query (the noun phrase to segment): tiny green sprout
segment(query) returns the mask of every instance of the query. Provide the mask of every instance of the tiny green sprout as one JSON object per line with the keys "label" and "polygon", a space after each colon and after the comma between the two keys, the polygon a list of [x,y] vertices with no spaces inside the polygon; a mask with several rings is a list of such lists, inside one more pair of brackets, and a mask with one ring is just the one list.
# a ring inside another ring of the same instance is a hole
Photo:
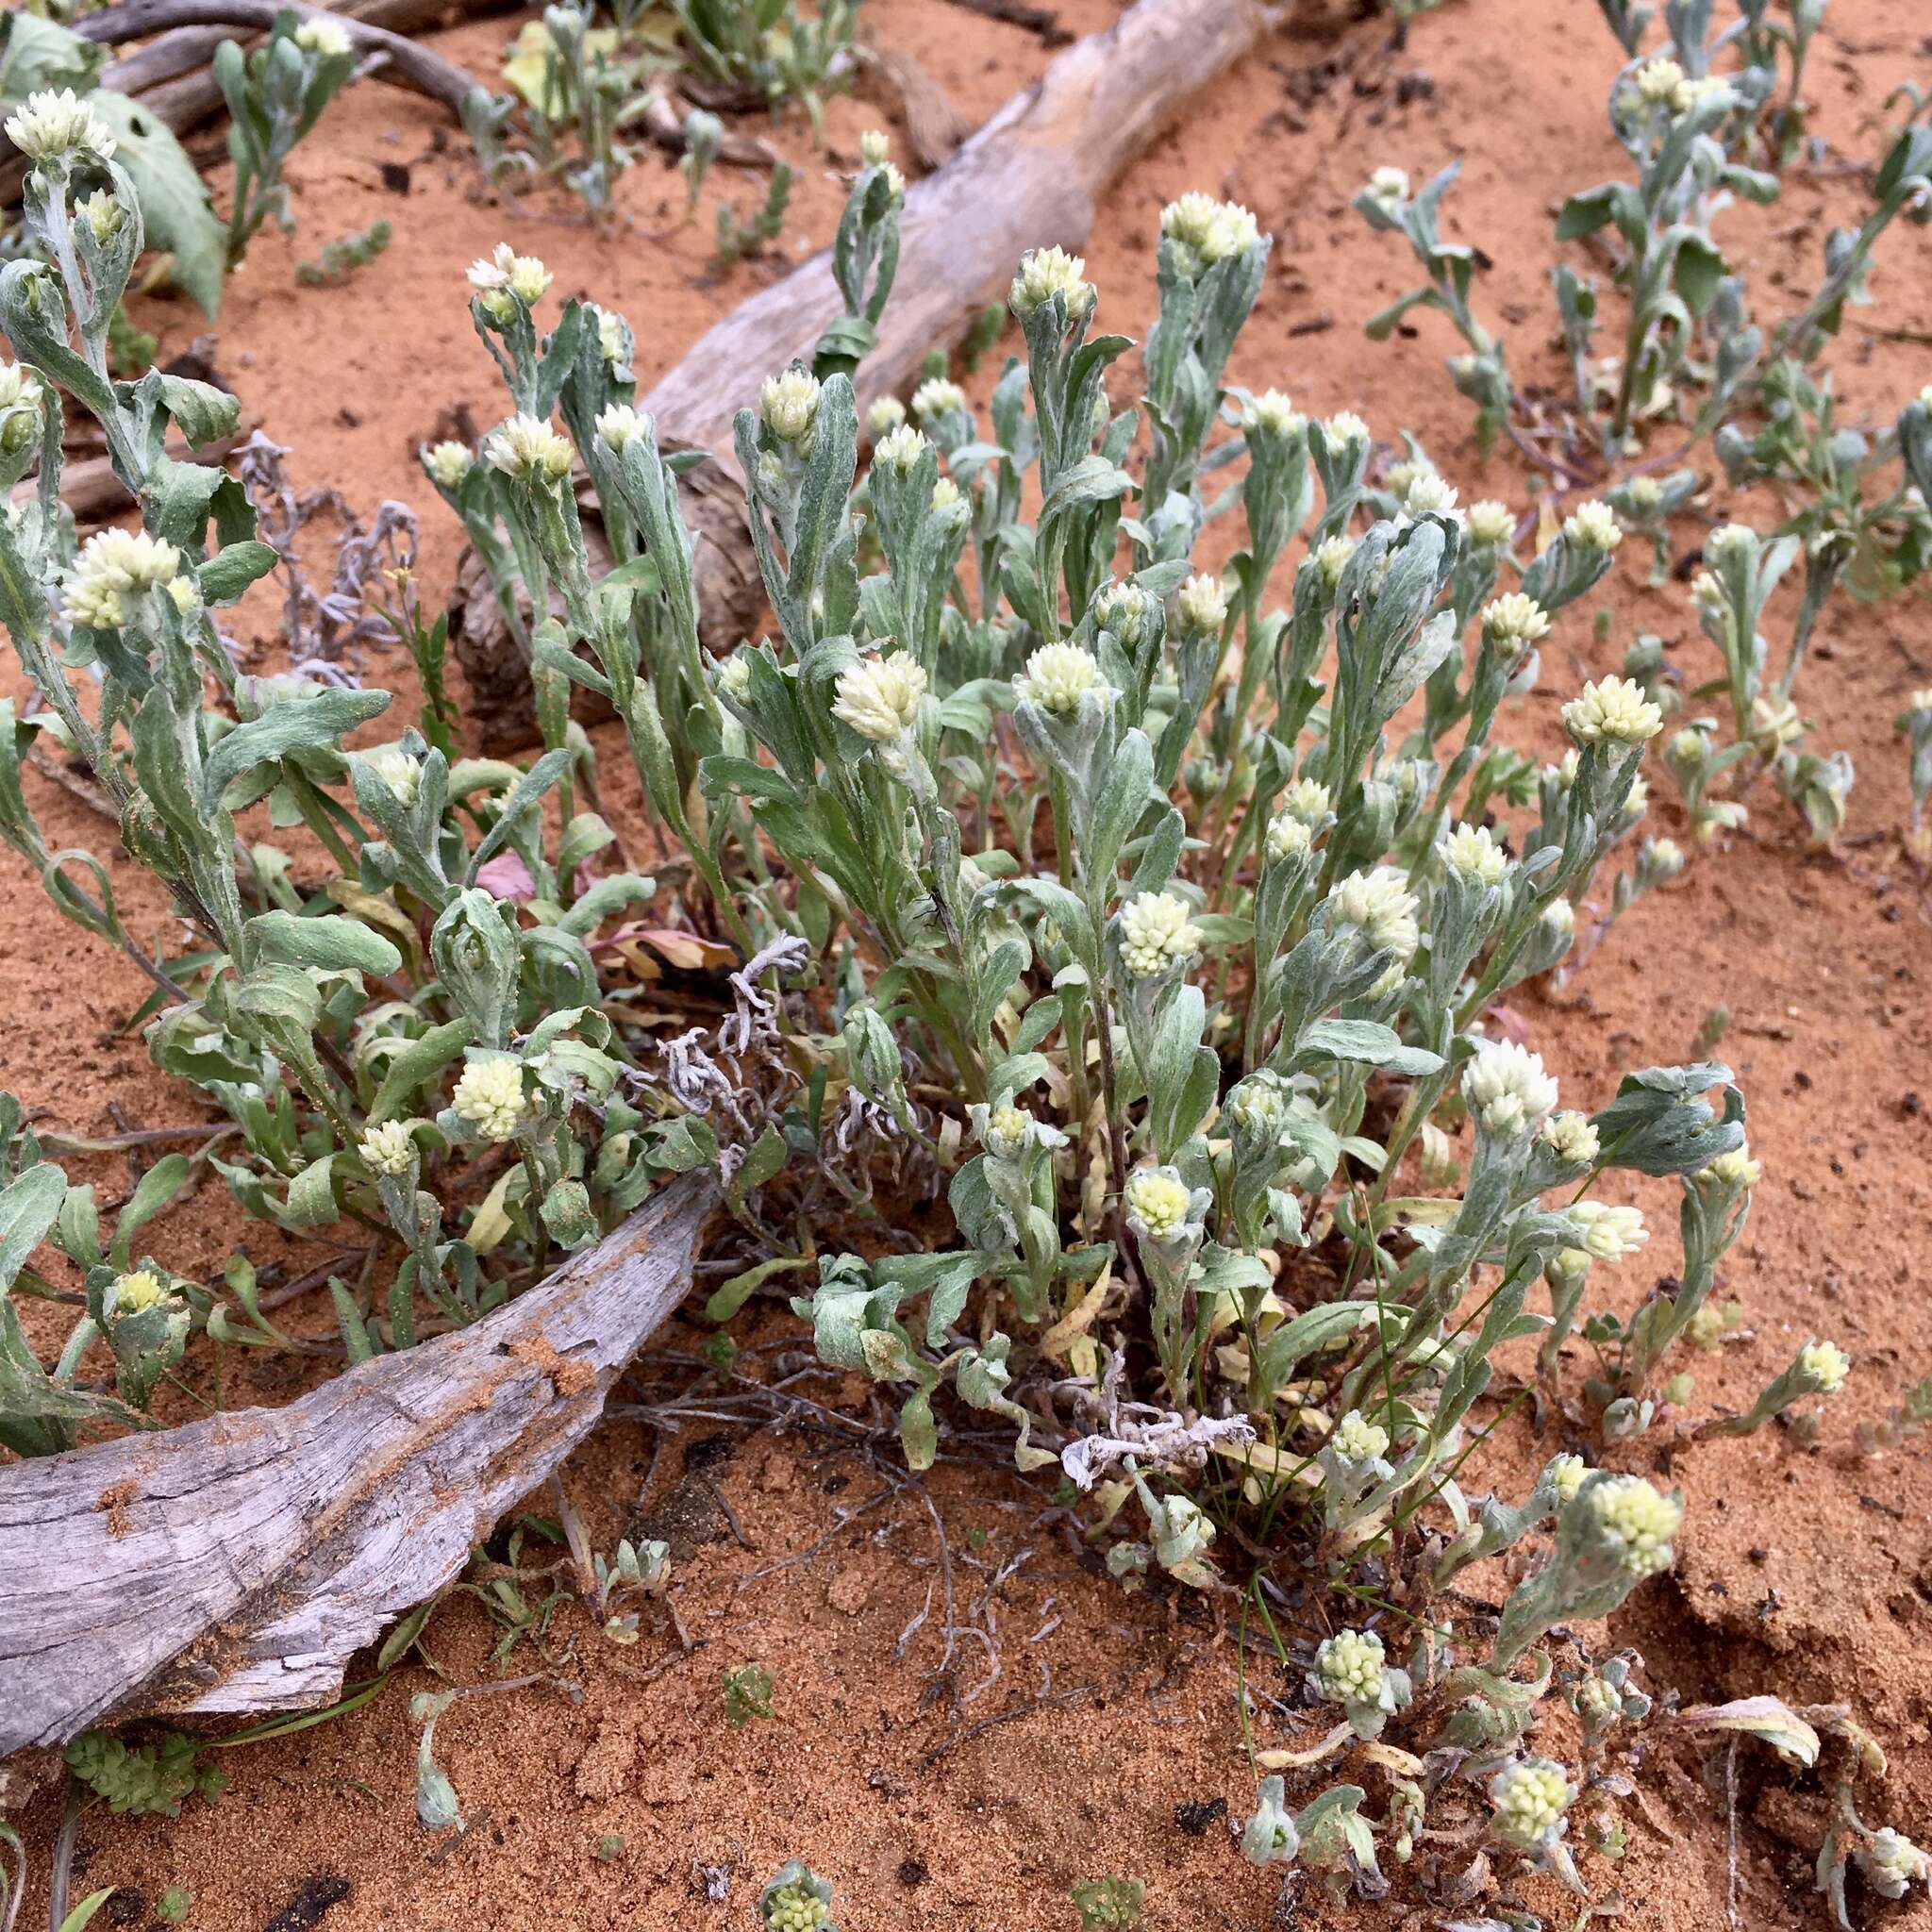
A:
{"label": "tiny green sprout", "polygon": [[192,1907],[192,1897],[187,1890],[179,1886],[170,1886],[162,1893],[154,1907],[156,1918],[167,1924],[182,1924],[188,1920]]}
{"label": "tiny green sprout", "polygon": [[740,1351],[727,1331],[721,1329],[715,1331],[700,1344],[699,1352],[709,1364],[721,1371],[728,1371]]}
{"label": "tiny green sprout", "polygon": [[625,1838],[620,1833],[606,1833],[599,1838],[593,1852],[593,1857],[600,1863],[613,1863],[623,1859],[626,1850]]}
{"label": "tiny green sprout", "polygon": [[975,1525],[967,1532],[967,1542],[975,1554],[983,1552],[989,1540],[989,1532],[985,1527]]}
{"label": "tiny green sprout", "polygon": [[775,1688],[775,1677],[760,1663],[750,1663],[723,1673],[723,1694],[726,1720],[734,1727],[742,1727],[753,1720],[773,1718],[772,1697]]}
{"label": "tiny green sprout", "polygon": [[196,1766],[197,1741],[176,1733],[164,1733],[153,1743],[134,1748],[97,1730],[82,1734],[66,1747],[65,1757],[74,1774],[106,1801],[114,1814],[176,1816],[186,1798],[197,1793],[212,1801],[226,1785],[225,1775],[215,1768]]}
{"label": "tiny green sprout", "polygon": [[758,1904],[760,1923],[772,1932],[838,1932],[830,1914],[833,1886],[796,1857],[786,1864],[761,1892]]}
{"label": "tiny green sprout", "polygon": [[1144,1910],[1144,1885],[1139,1880],[1108,1875],[1075,1884],[1072,1889],[1072,1899],[1080,1919],[1082,1932],[1128,1932],[1141,1924]]}

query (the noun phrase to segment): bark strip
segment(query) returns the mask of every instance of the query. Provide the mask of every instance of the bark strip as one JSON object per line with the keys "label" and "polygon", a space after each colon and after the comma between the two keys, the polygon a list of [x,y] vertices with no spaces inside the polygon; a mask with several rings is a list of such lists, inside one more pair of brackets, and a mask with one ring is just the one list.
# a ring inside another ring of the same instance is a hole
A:
{"label": "bark strip", "polygon": [[698,1238],[717,1200],[710,1178],[691,1174],[662,1189],[621,1228],[539,1286],[471,1327],[355,1367],[285,1407],[227,1412],[185,1426],[0,1467],[0,1757],[32,1745],[58,1745],[96,1724],[158,1713],[256,1712],[326,1702],[340,1694],[345,1663],[393,1618],[445,1587],[498,1519],[549,1474],[598,1419],[610,1385],[635,1351],[687,1293]]}

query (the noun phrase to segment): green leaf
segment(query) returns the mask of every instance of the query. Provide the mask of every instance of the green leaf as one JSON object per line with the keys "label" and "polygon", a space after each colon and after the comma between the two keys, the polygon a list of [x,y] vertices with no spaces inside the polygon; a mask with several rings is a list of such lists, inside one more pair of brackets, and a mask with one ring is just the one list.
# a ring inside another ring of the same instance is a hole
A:
{"label": "green leaf", "polygon": [[29,1257],[56,1223],[66,1196],[67,1183],[60,1167],[44,1162],[25,1172],[0,1193],[0,1294],[9,1288]]}
{"label": "green leaf", "polygon": [[117,140],[116,158],[136,184],[147,242],[173,253],[175,279],[212,322],[219,313],[225,264],[225,233],[200,175],[174,133],[150,110],[113,90],[97,90],[88,101]]}
{"label": "green leaf", "polygon": [[269,573],[278,560],[275,552],[269,546],[257,541],[229,545],[200,567],[195,574],[203,599],[211,606],[228,605],[237,600],[250,585]]}
{"label": "green leaf", "polygon": [[1297,1045],[1296,1060],[1332,1059],[1370,1065],[1414,1077],[1425,1076],[1440,1071],[1443,1063],[1440,1056],[1427,1050],[1404,1045],[1392,1028],[1369,1021],[1320,1020],[1306,1027]]}
{"label": "green leaf", "polygon": [[308,967],[325,971],[355,971],[384,975],[400,970],[403,957],[392,943],[357,920],[341,915],[298,916],[278,908],[250,919],[244,928],[258,948],[258,957],[281,964]]}
{"label": "green leaf", "polygon": [[472,1024],[466,1017],[435,1027],[404,1047],[389,1062],[368,1114],[372,1124],[400,1114],[406,1102],[424,1083],[455,1060],[473,1041]]}
{"label": "green leaf", "polygon": [[199,797],[203,813],[213,812],[230,783],[263,764],[295,751],[334,748],[341,737],[356,726],[389,708],[391,694],[378,691],[328,690],[276,706],[258,719],[240,725],[224,737],[209,752],[202,774]]}

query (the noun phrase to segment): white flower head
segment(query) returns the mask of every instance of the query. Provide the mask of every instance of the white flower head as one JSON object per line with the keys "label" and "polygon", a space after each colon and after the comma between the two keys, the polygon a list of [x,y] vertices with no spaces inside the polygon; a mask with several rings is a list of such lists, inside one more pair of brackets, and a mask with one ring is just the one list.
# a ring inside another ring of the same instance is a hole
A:
{"label": "white flower head", "polygon": [[361,1137],[358,1149],[363,1163],[374,1174],[391,1178],[401,1177],[408,1173],[415,1158],[409,1122],[389,1121],[371,1126]]}
{"label": "white flower head", "polygon": [[1198,927],[1192,923],[1187,902],[1171,892],[1141,891],[1122,908],[1119,929],[1123,961],[1131,976],[1144,979],[1165,972],[1174,962],[1190,958],[1199,952],[1203,941]]}
{"label": "white flower head", "polygon": [[716,661],[714,673],[717,687],[727,695],[741,703],[747,701],[750,695],[752,674],[750,652],[738,651]]}
{"label": "white flower head", "polygon": [[924,382],[914,391],[910,404],[911,413],[922,425],[954,413],[964,413],[968,407],[964,392],[958,384],[943,377],[934,377]]}
{"label": "white flower head", "polygon": [[63,591],[64,608],[71,624],[104,629],[119,628],[127,615],[125,600],[158,587],[169,585],[179,574],[180,554],[175,546],[144,533],[110,529],[92,537],[80,552]]}
{"label": "white flower head", "polygon": [[1360,416],[1351,411],[1342,411],[1327,419],[1322,425],[1324,437],[1329,455],[1340,458],[1356,441],[1365,444],[1371,440],[1368,426]]}
{"label": "white flower head", "polygon": [[1487,827],[1463,824],[1456,826],[1441,842],[1442,862],[1449,872],[1488,888],[1502,884],[1510,865],[1508,856]]}
{"label": "white flower head", "polygon": [[85,196],[76,206],[76,212],[97,243],[105,246],[118,235],[125,219],[125,210],[118,198],[110,190],[103,189]]}
{"label": "white flower head", "polygon": [[1497,1836],[1509,1844],[1526,1850],[1537,1849],[1561,1834],[1566,1812],[1578,1792],[1562,1765],[1552,1760],[1531,1757],[1506,1766],[1490,1781],[1489,1793],[1493,1809],[1492,1825]]}
{"label": "white flower head", "polygon": [[1636,75],[1636,87],[1641,99],[1653,106],[1668,106],[1673,103],[1685,79],[1684,71],[1677,61],[1667,57],[1659,57],[1647,62]]}
{"label": "white flower head", "polygon": [[1679,876],[1688,865],[1687,856],[1676,841],[1666,837],[1653,837],[1645,840],[1640,849],[1639,867],[1661,882]]}
{"label": "white flower head", "polygon": [[1749,1154],[1748,1144],[1741,1144],[1718,1156],[1697,1176],[1729,1188],[1752,1189],[1759,1183],[1762,1174],[1761,1164]]}
{"label": "white flower head", "polygon": [[1728,82],[1719,75],[1707,75],[1681,79],[1673,94],[1671,105],[1677,113],[1687,112],[1700,102],[1714,95],[1730,92]]}
{"label": "white flower head", "polygon": [[902,421],[874,442],[872,464],[901,475],[909,473],[931,444],[922,430]]}
{"label": "white flower head", "polygon": [[1841,1390],[1851,1366],[1850,1357],[1831,1341],[1810,1340],[1801,1348],[1796,1358],[1796,1366],[1802,1374],[1816,1383],[1820,1392],[1833,1395]]}
{"label": "white flower head", "polygon": [[0,362],[0,412],[21,407],[36,411],[40,408],[43,395],[42,386],[36,374],[25,366],[16,363]]}
{"label": "white flower head", "polygon": [[1308,824],[1291,812],[1284,809],[1271,819],[1265,832],[1265,847],[1267,858],[1277,862],[1297,859],[1307,856],[1312,848],[1312,836]]}
{"label": "white flower head", "polygon": [[907,406],[895,396],[882,395],[869,407],[866,418],[866,429],[868,438],[875,446],[907,421]]}
{"label": "white flower head", "polygon": [[962,493],[959,484],[948,475],[941,475],[935,478],[928,505],[933,508],[941,508],[961,501]]}
{"label": "white flower head", "polygon": [[863,658],[839,675],[832,713],[859,736],[877,743],[895,743],[917,721],[920,705],[927,687],[926,675],[911,653],[901,650],[883,657]]}
{"label": "white flower head", "polygon": [[1552,1458],[1543,1472],[1560,1506],[1566,1506],[1574,1499],[1591,1470],[1580,1456],[1564,1451]]}
{"label": "white flower head", "polygon": [[1407,200],[1409,192],[1409,177],[1404,169],[1391,165],[1384,165],[1376,168],[1371,175],[1367,191],[1374,199],[1387,206],[1392,206]]}
{"label": "white flower head", "polygon": [[1555,1108],[1558,1095],[1557,1081],[1545,1072],[1541,1057],[1512,1041],[1484,1042],[1464,1070],[1461,1091],[1471,1111],[1485,1130],[1503,1138],[1525,1134],[1541,1117]]}
{"label": "white flower head", "polygon": [[1351,873],[1335,887],[1327,901],[1334,922],[1357,928],[1372,950],[1393,952],[1397,965],[1407,966],[1420,941],[1417,897],[1407,890],[1406,874],[1397,868],[1385,866]]}
{"label": "white flower head", "polygon": [[1373,1631],[1341,1630],[1323,1641],[1315,1653],[1313,1679],[1324,1700],[1342,1706],[1379,1706],[1383,1694],[1386,1654],[1381,1639]]}
{"label": "white flower head", "polygon": [[399,746],[389,746],[358,755],[358,762],[365,766],[384,782],[405,809],[413,808],[419,795],[422,769],[418,760]]}
{"label": "white flower head", "polygon": [[499,322],[508,320],[516,303],[531,308],[545,293],[554,278],[540,258],[516,255],[508,242],[499,242],[489,258],[475,260],[467,272],[467,279],[486,311]]}
{"label": "white flower head", "polygon": [[1162,235],[1186,246],[1207,266],[1241,253],[1258,240],[1258,225],[1251,212],[1238,204],[1221,202],[1205,193],[1193,192],[1164,207],[1159,222]]}
{"label": "white flower head", "polygon": [[1539,1136],[1558,1161],[1566,1165],[1594,1165],[1600,1151],[1600,1136],[1588,1117],[1575,1109],[1552,1114],[1542,1124]]}
{"label": "white flower head", "polygon": [[1634,1207],[1588,1200],[1575,1203],[1566,1210],[1571,1220],[1584,1230],[1582,1247],[1595,1259],[1614,1264],[1640,1251],[1650,1238],[1640,1209]]}
{"label": "white flower head", "polygon": [[1094,303],[1096,291],[1085,278],[1085,259],[1069,254],[1058,246],[1030,250],[1024,256],[1009,289],[1008,302],[1015,315],[1025,318],[1058,295],[1062,299],[1068,322],[1077,322],[1089,313]]}
{"label": "white flower head", "polygon": [[1551,627],[1551,620],[1541,604],[1524,592],[1513,591],[1496,598],[1483,608],[1480,616],[1485,634],[1500,641],[1522,646],[1535,643],[1547,635]]}
{"label": "white flower head", "polygon": [[1103,681],[1097,661],[1089,650],[1068,643],[1051,643],[1039,648],[1028,658],[1024,675],[1015,681],[1016,693],[1023,702],[1032,702],[1050,713],[1064,716],[1077,711],[1086,693],[1098,691],[1104,697],[1111,692]]}
{"label": "white flower head", "polygon": [[1157,1241],[1170,1240],[1187,1225],[1191,1203],[1188,1188],[1171,1172],[1152,1167],[1137,1171],[1127,1181],[1123,1199],[1129,1218]]}
{"label": "white flower head", "polygon": [[1335,1425],[1330,1441],[1338,1456],[1349,1462],[1359,1463],[1373,1461],[1383,1457],[1389,1449],[1391,1438],[1387,1429],[1362,1416],[1359,1410],[1351,1409]]}
{"label": "white flower head", "polygon": [[1562,525],[1563,535],[1574,547],[1608,554],[1614,551],[1623,541],[1623,532],[1610,507],[1600,499],[1582,502]]}
{"label": "white flower head", "polygon": [[982,1140],[988,1152],[998,1158],[1016,1159],[1026,1149],[1035,1122],[1030,1112],[1008,1102],[993,1108],[989,1111]]}
{"label": "white flower head", "polygon": [[1272,388],[1251,398],[1243,409],[1241,421],[1243,429],[1250,437],[1285,441],[1307,428],[1307,418],[1293,408],[1291,401],[1285,393]]}
{"label": "white flower head", "polygon": [[30,92],[24,106],[3,123],[6,136],[31,161],[43,161],[71,152],[107,161],[116,151],[117,142],[89,103],[69,89]]}
{"label": "white flower head", "polygon": [[1506,503],[1492,499],[1483,499],[1472,505],[1468,514],[1468,527],[1471,538],[1476,544],[1500,545],[1511,541],[1517,519]]}
{"label": "white flower head", "polygon": [[1311,778],[1298,778],[1288,786],[1282,796],[1282,809],[1313,829],[1321,825],[1328,816],[1331,807],[1330,793],[1325,784]]}
{"label": "white flower head", "polygon": [[1228,590],[1220,578],[1208,574],[1197,574],[1185,580],[1176,597],[1176,614],[1183,629],[1199,636],[1218,636],[1225,624],[1229,606]]}
{"label": "white flower head", "polygon": [[760,389],[759,410],[764,425],[782,441],[801,446],[810,441],[823,392],[819,380],[804,368],[790,368],[780,374],[766,378]]}
{"label": "white flower head", "polygon": [[1551,900],[1542,909],[1539,919],[1553,935],[1567,941],[1573,937],[1575,929],[1575,916],[1574,908],[1567,897],[1559,895]]}
{"label": "white flower head", "polygon": [[613,365],[625,360],[628,353],[625,322],[614,311],[598,308],[599,353],[605,363]]}
{"label": "white flower head", "polygon": [[423,453],[423,460],[425,470],[435,483],[444,490],[454,491],[460,485],[474,464],[474,454],[466,444],[456,441],[446,441],[436,444]]}
{"label": "white flower head", "polygon": [[1641,1475],[1619,1475],[1599,1482],[1589,1491],[1586,1500],[1600,1527],[1622,1543],[1622,1568],[1626,1575],[1640,1580],[1667,1570],[1674,1559],[1674,1541],[1682,1521],[1682,1504],[1676,1497],[1661,1492]]}
{"label": "white flower head", "polygon": [[612,454],[621,455],[630,441],[643,428],[643,420],[634,407],[617,402],[608,407],[597,415],[594,425],[596,437]]}
{"label": "white flower head", "polygon": [[1891,1826],[1884,1826],[1872,1835],[1870,1842],[1854,1851],[1853,1859],[1865,1882],[1880,1896],[1889,1900],[1903,1899],[1913,1884],[1932,1886],[1932,1860],[1917,1844]]}
{"label": "white flower head", "polygon": [[144,1312],[173,1296],[155,1270],[143,1268],[119,1274],[112,1285],[114,1312],[121,1315],[132,1315]]}
{"label": "white flower head", "polygon": [[302,20],[295,28],[294,39],[298,47],[331,58],[346,57],[353,52],[352,41],[339,21],[325,17],[312,17]]}
{"label": "white flower head", "polygon": [[1580,745],[1602,742],[1639,744],[1656,736],[1663,724],[1660,708],[1646,696],[1641,686],[1632,679],[1609,676],[1585,686],[1578,697],[1564,705],[1561,714],[1573,739]]}
{"label": "white flower head", "polygon": [[1344,568],[1357,548],[1357,540],[1344,534],[1339,534],[1325,539],[1309,553],[1308,565],[1320,573],[1326,586],[1331,591],[1336,588]]}
{"label": "white flower head", "polygon": [[890,158],[890,143],[888,136],[880,129],[864,130],[859,137],[859,150],[861,160],[867,166],[882,166]]}
{"label": "white flower head", "polygon": [[458,1116],[475,1127],[481,1139],[497,1144],[510,1140],[526,1114],[521,1065],[508,1056],[471,1060],[457,1082],[451,1106]]}
{"label": "white flower head", "polygon": [[574,462],[571,444],[546,423],[531,415],[520,412],[491,432],[485,444],[485,458],[491,468],[514,479],[526,482],[555,484],[568,475]]}
{"label": "white flower head", "polygon": [[1413,476],[1407,484],[1403,507],[1409,517],[1418,518],[1425,514],[1433,514],[1457,522],[1461,521],[1461,513],[1457,508],[1458,491],[1434,471],[1426,471]]}

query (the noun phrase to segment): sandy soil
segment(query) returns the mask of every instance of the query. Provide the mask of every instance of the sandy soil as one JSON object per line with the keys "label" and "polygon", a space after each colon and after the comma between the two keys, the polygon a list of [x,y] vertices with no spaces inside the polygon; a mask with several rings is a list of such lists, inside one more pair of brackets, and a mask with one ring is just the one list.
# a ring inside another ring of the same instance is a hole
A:
{"label": "sandy soil", "polygon": [[[1240,1861],[1223,1822],[1180,1807],[1252,1802],[1236,1703],[1241,1647],[1193,1601],[1130,1599],[1098,1576],[1044,1491],[970,1461],[945,1462],[923,1493],[863,1440],[868,1394],[824,1375],[796,1385],[848,1419],[767,1431],[618,1420],[569,1466],[569,1491],[600,1544],[642,1524],[675,1522],[687,1653],[660,1616],[630,1649],[607,1644],[570,1603],[501,1665],[542,1684],[456,1705],[437,1739],[472,1828],[431,1838],[415,1822],[409,1695],[439,1681],[413,1665],[358,1714],[222,1757],[229,1792],[172,1821],[83,1820],[75,1887],[122,1886],[102,1924],[144,1924],[166,1886],[190,1890],[196,1927],[258,1929],[743,1926],[764,1877],[794,1853],[835,1880],[847,1932],[941,1924],[1008,1932],[1074,1926],[1070,1885],[1112,1871],[1146,1881],[1150,1927],[1435,1924],[1401,1905],[1275,1917],[1278,1884]],[[1838,599],[1799,691],[1821,747],[1849,749],[1858,765],[1849,838],[1821,857],[1767,791],[1745,835],[1626,918],[1565,990],[1519,1004],[1572,1105],[1600,1105],[1624,1067],[1685,1058],[1706,1011],[1722,1001],[1766,1177],[1721,1289],[1743,1301],[1749,1338],[1694,1367],[1698,1406],[1743,1407],[1807,1333],[1834,1334],[1857,1365],[1812,1449],[1773,1432],[1676,1457],[1691,1504],[1676,1575],[1639,1595],[1604,1639],[1641,1649],[1658,1689],[1853,1703],[1893,1758],[1883,1813],[1909,1831],[1932,1815],[1932,1465],[1921,1441],[1866,1459],[1852,1439],[1932,1365],[1923,1236],[1932,1200],[1928,899],[1900,849],[1905,762],[1890,723],[1910,689],[1932,681],[1932,616],[1923,596],[1872,608]],[[1494,257],[1478,307],[1507,325],[1517,377],[1557,379],[1544,274],[1557,199],[1618,169],[1601,106],[1616,50],[1587,0],[1477,0],[1391,27],[1309,3],[1119,184],[1087,250],[1109,322],[1133,332],[1153,310],[1152,235],[1160,204],[1192,187],[1244,200],[1276,236],[1274,269],[1230,379],[1418,434],[1467,499],[1528,491],[1513,456],[1478,461],[1440,360],[1455,344],[1438,317],[1376,348],[1357,324],[1407,285],[1407,262],[1346,207],[1373,165],[1465,163],[1450,226]],[[336,483],[362,508],[393,495],[423,508],[425,598],[444,594],[458,546],[412,455],[455,406],[485,425],[503,411],[496,377],[462,313],[461,267],[505,234],[637,325],[644,384],[756,285],[826,239],[871,102],[833,102],[824,154],[779,136],[807,163],[779,260],[709,271],[710,203],[752,204],[756,181],[717,170],[698,225],[658,241],[682,185],[650,156],[621,185],[628,230],[607,242],[549,201],[507,215],[476,193],[464,154],[427,105],[370,87],[337,105],[293,162],[300,236],[265,239],[232,289],[214,353],[306,486]],[[86,1133],[194,1117],[120,1025],[144,990],[124,962],[75,943],[24,878],[0,905],[0,952],[23,962],[0,992],[0,1077],[50,1124]],[[1686,1932],[1726,1924],[1723,1786],[1657,1756],[1621,1869],[1586,1861],[1595,1890],[1620,1889],[1631,1924]],[[1932,63],[1923,0],[1836,0],[1807,90],[1837,154],[1869,156],[1885,93]],[[1738,1925],[1823,1924],[1809,1883],[1820,1795],[1752,1751],[1740,1757]],[[1879,417],[1926,379],[1932,264],[1921,235],[1895,234],[1837,358],[1849,415]],[[1040,41],[931,0],[867,0],[867,36],[918,56],[971,125],[1041,68]],[[1558,698],[1654,630],[1690,687],[1715,669],[1678,589],[1643,590],[1640,564],[1610,580],[1607,631],[1567,621],[1519,740],[1553,746]],[[1773,314],[1803,299],[1826,229],[1863,211],[1857,178],[1793,171],[1775,208],[1732,211],[1724,230]],[[156,1227],[155,1250],[212,1274],[236,1244],[295,1275],[333,1250],[244,1223],[210,1192]],[[426,1646],[450,1682],[490,1683],[497,1625],[458,1596],[430,1624]],[[291,261],[384,215],[397,242],[346,289],[296,291]],[[777,1677],[772,1720],[727,1725],[720,1674],[756,1659]],[[1508,1489],[1554,1447],[1515,1414],[1495,1434],[1483,1478]],[[53,840],[112,849],[108,827],[51,783],[33,793]],[[283,1400],[302,1386],[299,1363],[228,1363],[226,1402]],[[690,1384],[696,1324],[638,1373],[642,1400]],[[484,70],[515,25],[502,21],[442,35],[444,51]],[[616,745],[603,765],[614,818],[635,826],[634,786]],[[1629,1303],[1675,1260],[1668,1233],[1622,1279]],[[195,331],[183,308],[152,305],[142,319],[175,352]],[[25,1816],[42,1871],[57,1817],[44,1795]],[[1111,17],[1107,0],[1073,0],[1058,16],[1075,33]],[[1291,1692],[1277,1663],[1249,1657],[1257,1690]],[[129,1184],[123,1163],[89,1168],[106,1199]],[[126,869],[128,901],[156,921],[161,905]],[[1281,1741],[1297,1720],[1263,1709],[1260,1741]],[[1532,1883],[1525,1895],[1558,1924],[1574,1915]],[[941,1637],[948,1569],[960,1637]],[[1659,784],[1656,829],[1682,832]]]}

